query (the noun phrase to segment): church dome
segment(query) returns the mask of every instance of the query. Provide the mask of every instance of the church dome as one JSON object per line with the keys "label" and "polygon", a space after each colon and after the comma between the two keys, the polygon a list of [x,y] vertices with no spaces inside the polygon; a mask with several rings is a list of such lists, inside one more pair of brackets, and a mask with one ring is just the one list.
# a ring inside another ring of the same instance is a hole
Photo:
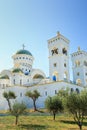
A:
{"label": "church dome", "polygon": [[21,73],[19,72],[23,73],[23,71],[19,68],[15,68],[15,70],[14,68],[12,72],[15,73]]}
{"label": "church dome", "polygon": [[8,75],[3,75],[5,76],[1,76],[0,79],[9,79]]}
{"label": "church dome", "polygon": [[32,54],[27,50],[22,49],[16,52],[18,53],[15,54],[24,54],[32,56]]}

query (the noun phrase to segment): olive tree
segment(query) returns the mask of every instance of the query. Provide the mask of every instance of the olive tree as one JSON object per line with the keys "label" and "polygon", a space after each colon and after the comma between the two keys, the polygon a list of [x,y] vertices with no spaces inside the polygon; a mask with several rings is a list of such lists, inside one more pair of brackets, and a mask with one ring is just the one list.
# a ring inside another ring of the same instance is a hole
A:
{"label": "olive tree", "polygon": [[36,104],[36,100],[39,98],[40,94],[37,90],[33,90],[35,91],[30,92],[32,91],[27,91],[25,95],[25,96],[29,97],[33,100],[34,110],[35,111],[37,111]]}
{"label": "olive tree", "polygon": [[9,92],[4,92],[3,95],[3,97],[7,100],[9,108],[10,112],[11,110],[11,104],[10,99],[15,99],[16,97],[15,93],[11,91],[7,91]]}
{"label": "olive tree", "polygon": [[11,114],[16,117],[15,124],[17,125],[18,123],[18,119],[20,115],[24,114],[26,109],[26,105],[22,102],[22,103],[15,102],[12,107]]}
{"label": "olive tree", "polygon": [[84,117],[87,112],[87,91],[83,91],[79,94],[78,94],[74,92],[69,94],[66,99],[66,104],[65,102],[66,106],[66,107],[70,114],[71,112],[72,116],[73,114],[74,120],[77,124],[78,125],[80,130],[82,130],[82,128]]}
{"label": "olive tree", "polygon": [[63,109],[62,102],[58,96],[54,96],[52,97],[48,97],[45,102],[45,107],[47,108],[49,112],[53,114],[53,118],[55,121],[55,117],[57,113],[62,111]]}

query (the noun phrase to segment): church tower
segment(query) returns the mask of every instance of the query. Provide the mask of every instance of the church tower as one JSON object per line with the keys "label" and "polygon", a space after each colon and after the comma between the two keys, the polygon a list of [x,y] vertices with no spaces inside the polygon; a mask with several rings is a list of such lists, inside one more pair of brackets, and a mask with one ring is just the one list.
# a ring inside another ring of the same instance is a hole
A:
{"label": "church tower", "polygon": [[80,47],[78,47],[78,51],[71,54],[72,64],[73,68],[72,66],[73,72],[73,79],[74,83],[78,84],[79,85],[87,86],[87,52],[80,50]]}
{"label": "church tower", "polygon": [[62,35],[58,32],[57,31],[57,36],[54,37],[48,40],[49,57],[49,75],[51,80],[58,81],[68,81],[68,82],[70,81],[69,68],[69,40]]}

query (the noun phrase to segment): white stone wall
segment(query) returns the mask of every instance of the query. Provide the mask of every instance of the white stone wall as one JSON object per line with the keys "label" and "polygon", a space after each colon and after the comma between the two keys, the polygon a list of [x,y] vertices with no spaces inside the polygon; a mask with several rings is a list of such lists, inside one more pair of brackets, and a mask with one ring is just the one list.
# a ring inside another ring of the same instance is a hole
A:
{"label": "white stone wall", "polygon": [[[25,96],[25,93],[28,91],[38,90],[40,92],[41,96],[37,99],[36,104],[38,108],[42,108],[44,107],[44,103],[47,97],[50,96],[54,96],[56,92],[62,88],[66,89],[67,87],[71,89],[72,87],[75,92],[77,87],[80,91],[83,89],[81,86],[79,86],[65,82],[51,82],[53,83],[43,84],[41,86],[41,84],[30,87],[24,87],[16,86],[3,89],[0,89],[0,104],[2,104],[2,106],[0,106],[0,109],[8,109],[8,105],[6,100],[3,98],[2,93],[5,91],[10,91],[8,90],[15,92],[16,96],[17,96],[16,101],[22,102],[20,101],[22,101],[26,103],[27,107],[31,107],[31,108],[33,107],[33,103],[31,99]],[[11,101],[14,102],[14,100]]]}
{"label": "white stone wall", "polygon": [[[70,80],[69,67],[69,41],[64,37],[60,34],[55,37],[49,40],[48,41],[49,56],[49,75],[52,80],[53,75],[56,75],[53,73],[57,73],[57,80],[64,80],[64,74],[66,74],[66,78],[68,82]],[[53,54],[52,56],[52,50],[56,49],[54,48],[58,49],[58,54]],[[67,55],[63,54],[62,50],[64,47],[67,51]],[[56,62],[56,67],[54,67],[54,65]],[[66,67],[63,65],[66,64]]]}

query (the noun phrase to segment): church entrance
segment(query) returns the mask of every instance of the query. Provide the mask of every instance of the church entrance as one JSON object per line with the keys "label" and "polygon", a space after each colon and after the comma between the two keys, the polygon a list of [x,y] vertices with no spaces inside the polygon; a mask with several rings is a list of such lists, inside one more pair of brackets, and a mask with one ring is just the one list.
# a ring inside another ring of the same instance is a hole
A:
{"label": "church entrance", "polygon": [[53,75],[52,80],[54,81],[58,81],[58,72],[54,72]]}

